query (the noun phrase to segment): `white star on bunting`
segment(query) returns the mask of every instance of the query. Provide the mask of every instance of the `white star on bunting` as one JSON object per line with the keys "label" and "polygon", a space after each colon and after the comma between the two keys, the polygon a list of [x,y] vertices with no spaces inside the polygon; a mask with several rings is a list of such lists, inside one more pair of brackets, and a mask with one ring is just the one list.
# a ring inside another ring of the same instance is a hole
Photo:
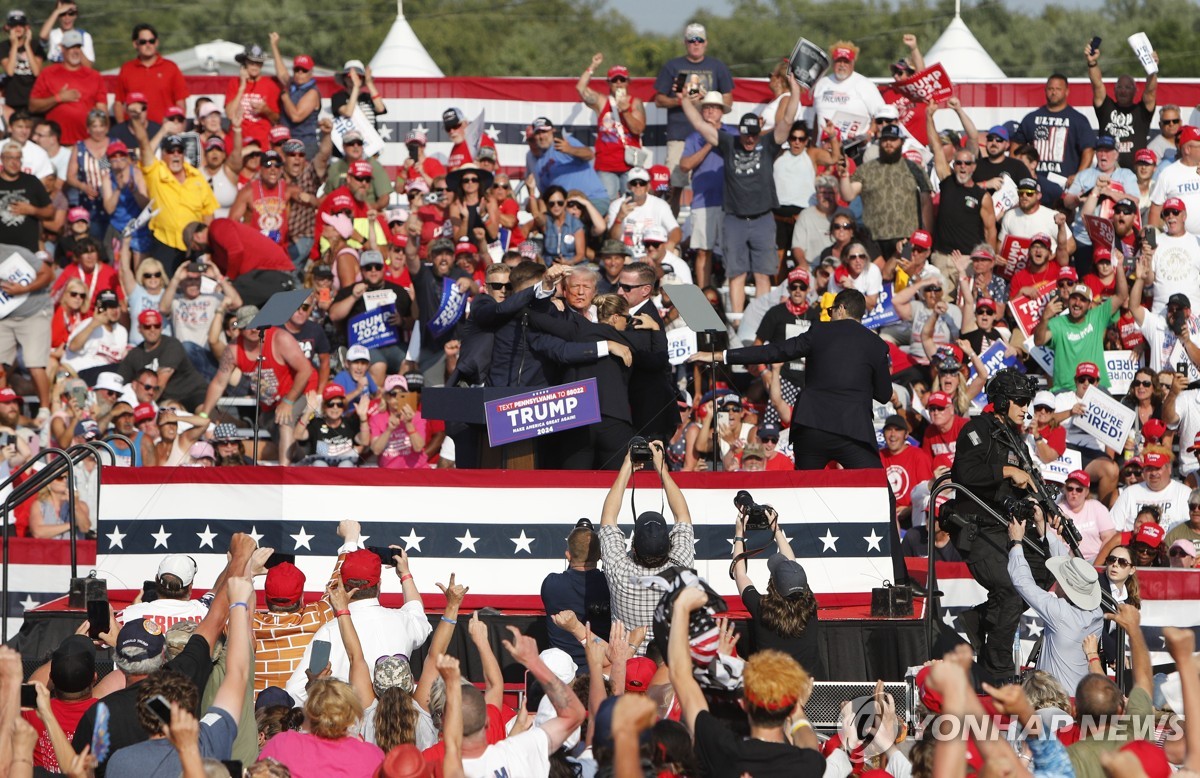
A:
{"label": "white star on bunting", "polygon": [[414,133],[415,132],[428,134],[428,129],[422,124],[413,128]]}
{"label": "white star on bunting", "polygon": [[302,547],[311,551],[310,541],[316,536],[307,533],[303,524],[299,532],[290,536],[295,542],[294,550],[298,550]]}
{"label": "white star on bunting", "polygon": [[208,547],[210,548],[214,548],[213,540],[217,537],[217,533],[210,532],[210,526],[206,524],[204,531],[200,533],[196,533],[200,542],[200,548]]}
{"label": "white star on bunting", "polygon": [[172,534],[165,531],[165,526],[160,523],[160,529],[158,532],[151,535],[155,540],[154,548],[158,548],[160,545],[164,548],[168,548],[168,541]]}
{"label": "white star on bunting", "polygon": [[476,544],[480,538],[473,538],[468,528],[464,535],[455,538],[460,544],[460,553],[464,552],[468,549],[474,553],[477,553]]}
{"label": "white star on bunting", "polygon": [[837,552],[836,543],[840,537],[832,536],[831,529],[827,528],[825,536],[817,538],[822,542],[823,546],[822,552],[831,550]]}
{"label": "white star on bunting", "polygon": [[417,536],[415,533],[415,528],[411,528],[408,536],[399,538],[404,542],[406,552],[415,548],[419,553],[421,550],[421,542],[425,539],[424,536]]}
{"label": "white star on bunting", "polygon": [[391,127],[386,124],[382,124],[379,128],[378,132],[381,138],[386,141],[390,140],[391,136]]}
{"label": "white star on bunting", "polygon": [[494,142],[499,140],[500,133],[499,129],[495,128],[493,124],[489,124],[487,128],[483,132]]}
{"label": "white star on bunting", "polygon": [[256,546],[260,545],[261,541],[264,536],[263,534],[257,532],[256,526],[252,525],[251,531],[247,535],[255,542]]}
{"label": "white star on bunting", "polygon": [[518,553],[522,550],[531,554],[531,544],[536,539],[527,537],[523,528],[520,535],[518,538],[510,538],[511,541],[514,542],[515,546],[514,554]]}
{"label": "white star on bunting", "polygon": [[880,543],[884,537],[880,536],[877,536],[873,527],[869,536],[863,536],[863,539],[868,543],[868,552],[872,550],[879,551],[881,552],[881,548]]}
{"label": "white star on bunting", "polygon": [[113,531],[107,534],[107,536],[110,542],[110,548],[123,548],[123,540],[126,535],[125,533],[121,533],[118,525],[114,525]]}
{"label": "white star on bunting", "polygon": [[1042,635],[1044,627],[1037,619],[1030,619],[1027,627],[1029,636],[1031,638],[1036,638]]}
{"label": "white star on bunting", "polygon": [[32,596],[27,594],[26,599],[19,601],[25,611],[31,610],[39,606],[40,602],[33,599]]}

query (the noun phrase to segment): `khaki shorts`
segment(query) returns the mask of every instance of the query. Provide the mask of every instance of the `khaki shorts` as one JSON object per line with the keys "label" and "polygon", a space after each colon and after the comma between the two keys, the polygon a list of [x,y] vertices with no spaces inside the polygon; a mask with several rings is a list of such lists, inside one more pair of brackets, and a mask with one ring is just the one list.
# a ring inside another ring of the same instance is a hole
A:
{"label": "khaki shorts", "polygon": [[719,250],[724,214],[723,208],[717,206],[692,209],[690,220],[692,226],[691,247],[698,250],[715,251]]}
{"label": "khaki shorts", "polygon": [[943,299],[952,299],[951,295],[956,294],[960,279],[960,275],[958,270],[952,259],[951,255],[938,252],[931,253],[930,261],[942,274],[947,281],[950,288],[944,289]]}
{"label": "khaki shorts", "polygon": [[20,346],[24,365],[29,368],[45,368],[48,362],[50,347],[50,322],[52,314],[51,308],[47,307],[42,311],[23,318],[10,318],[0,319],[0,363],[11,366],[16,360],[18,346]]}
{"label": "khaki shorts", "polygon": [[690,185],[690,172],[680,169],[680,163],[685,145],[685,141],[668,140],[667,145],[667,152],[666,165],[672,173],[670,183],[672,187],[681,189]]}

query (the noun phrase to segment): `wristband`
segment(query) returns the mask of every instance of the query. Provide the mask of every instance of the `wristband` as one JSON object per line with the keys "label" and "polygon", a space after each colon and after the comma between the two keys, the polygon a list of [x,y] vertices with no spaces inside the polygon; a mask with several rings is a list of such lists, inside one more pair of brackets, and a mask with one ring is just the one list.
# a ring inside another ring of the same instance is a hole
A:
{"label": "wristband", "polygon": [[1086,655],[1087,659],[1090,661],[1099,661],[1099,658],[1097,654],[1088,654],[1090,655]]}
{"label": "wristband", "polygon": [[349,609],[343,609],[335,611],[335,618],[339,618],[343,616],[351,616]]}
{"label": "wristband", "polygon": [[450,619],[443,615],[440,620],[448,624],[452,625],[457,625],[457,620]]}
{"label": "wristband", "polygon": [[735,537],[732,539],[734,543],[740,542],[744,543],[746,538],[742,537]]}
{"label": "wristband", "polygon": [[281,400],[281,402],[286,404],[290,406],[293,405],[295,401],[287,398],[286,397]]}
{"label": "wristband", "polygon": [[207,412],[200,412],[195,415],[202,418],[206,419],[210,418],[209,417]]}
{"label": "wristband", "polygon": [[795,723],[790,730],[790,734],[795,734],[799,730],[805,727],[810,727],[811,729],[811,724],[806,718]]}
{"label": "wristband", "polygon": [[230,605],[230,611],[237,607],[243,607],[249,610],[248,603],[246,602],[235,602]]}
{"label": "wristband", "polygon": [[406,573],[401,576],[400,580],[402,584],[408,581],[413,579],[412,573]]}

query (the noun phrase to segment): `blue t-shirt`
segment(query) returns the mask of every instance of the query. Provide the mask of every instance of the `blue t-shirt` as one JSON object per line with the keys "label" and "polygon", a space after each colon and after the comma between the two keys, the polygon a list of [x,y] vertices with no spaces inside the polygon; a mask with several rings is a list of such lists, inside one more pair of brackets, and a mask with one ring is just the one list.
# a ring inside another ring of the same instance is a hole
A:
{"label": "blue t-shirt", "polygon": [[[715,90],[724,95],[731,94],[735,85],[729,68],[719,60],[707,56],[699,62],[691,62],[685,57],[678,57],[668,61],[661,69],[655,80],[655,92],[666,96],[674,97],[672,86],[676,76],[682,73],[686,75],[685,92],[690,84],[700,88],[705,92]],[[681,108],[676,107],[667,109],[667,140],[672,141],[683,141],[694,129]]]}
{"label": "blue t-shirt", "polygon": [[[724,161],[718,149],[714,147],[697,168],[692,171],[693,208],[718,207],[723,206],[724,180]],[[686,139],[682,157],[693,155],[701,149],[706,143],[700,133],[694,130]],[[733,134],[738,134],[737,126],[722,125],[720,129]]]}
{"label": "blue t-shirt", "polygon": [[1039,153],[1038,172],[1055,173],[1069,178],[1078,171],[1083,151],[1094,147],[1096,136],[1095,131],[1082,113],[1070,106],[1053,113],[1043,106],[1025,115],[1012,138],[1017,143],[1032,143]]}
{"label": "blue t-shirt", "polygon": [[[609,197],[599,177],[593,168],[591,161],[572,156],[551,147],[539,156],[535,156],[532,151],[527,152],[526,170],[534,174],[539,188],[544,191],[553,185],[558,185],[568,191],[579,190],[593,203],[602,202],[607,204]],[[583,148],[584,144],[570,135],[564,135],[569,145],[578,148]]]}
{"label": "blue t-shirt", "polygon": [[[142,742],[116,750],[108,760],[106,774],[112,776],[137,776],[141,778],[178,778],[183,769],[177,751],[167,738],[159,738]],[[230,713],[220,708],[212,707],[201,720],[199,732],[199,749],[202,757],[223,760],[230,760],[238,727]]]}
{"label": "blue t-shirt", "polygon": [[[344,369],[333,378],[333,382],[343,387],[348,395],[357,389],[357,383],[349,371]],[[366,375],[368,388],[366,393],[348,404],[347,413],[357,410],[357,405],[358,401],[363,400],[369,401],[369,396],[373,396],[378,392],[378,387],[369,373]]]}
{"label": "blue t-shirt", "polygon": [[543,255],[548,266],[553,264],[553,257],[560,257],[566,260],[573,260],[582,247],[576,246],[576,234],[579,230],[584,228],[582,221],[571,213],[567,212],[561,229],[552,218],[547,217],[544,232],[544,244]]}

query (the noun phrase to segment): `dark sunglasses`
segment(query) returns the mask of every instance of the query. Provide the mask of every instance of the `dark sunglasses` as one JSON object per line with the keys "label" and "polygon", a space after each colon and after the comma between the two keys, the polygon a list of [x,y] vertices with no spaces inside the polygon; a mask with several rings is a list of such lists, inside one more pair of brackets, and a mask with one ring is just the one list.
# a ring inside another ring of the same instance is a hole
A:
{"label": "dark sunglasses", "polygon": [[265,168],[282,168],[282,162],[278,160],[267,160],[261,165]]}
{"label": "dark sunglasses", "polygon": [[1081,486],[1066,486],[1064,491],[1075,493],[1087,492],[1087,489]]}
{"label": "dark sunglasses", "polygon": [[476,176],[464,176],[461,180],[462,184],[471,183],[478,183],[480,179]]}
{"label": "dark sunglasses", "polygon": [[644,187],[649,185],[648,181],[638,180],[634,180],[629,182],[629,187]]}
{"label": "dark sunglasses", "polygon": [[1123,203],[1114,206],[1114,214],[1131,215],[1137,212],[1137,210],[1133,205]]}
{"label": "dark sunglasses", "polygon": [[1178,118],[1174,119],[1164,119],[1160,119],[1160,125],[1172,125],[1181,123],[1181,119]]}
{"label": "dark sunglasses", "polygon": [[1189,503],[1188,505],[1189,511],[1195,511],[1200,510],[1200,503]]}
{"label": "dark sunglasses", "polygon": [[625,83],[629,80],[625,77],[621,76],[616,76],[610,79],[609,78],[610,83]]}
{"label": "dark sunglasses", "polygon": [[1105,565],[1115,565],[1121,568],[1127,568],[1132,566],[1132,561],[1112,555],[1109,555],[1105,560]]}
{"label": "dark sunglasses", "polygon": [[[162,330],[162,324],[142,324],[141,328],[145,330]],[[146,388],[157,388],[157,386],[153,387],[147,386],[144,384],[142,385]]]}
{"label": "dark sunglasses", "polygon": [[971,160],[955,160],[953,164],[956,166],[962,166],[967,167],[975,165],[975,161]]}
{"label": "dark sunglasses", "polygon": [[[157,392],[160,388],[159,384],[150,384],[143,382],[139,382],[142,387],[148,391]],[[161,328],[161,325],[155,325],[151,328]]]}
{"label": "dark sunglasses", "polygon": [[1013,398],[1009,401],[1016,406],[1024,408],[1029,406],[1033,398],[1025,397],[1023,398]]}
{"label": "dark sunglasses", "polygon": [[985,138],[989,142],[1007,142],[1004,138],[998,135],[994,134],[990,134]]}
{"label": "dark sunglasses", "polygon": [[634,284],[618,283],[618,287],[622,290],[628,292],[643,286],[647,286],[650,284]]}
{"label": "dark sunglasses", "polygon": [[349,141],[345,141],[343,144],[344,147],[349,146],[361,146],[365,143],[361,140],[351,140]]}
{"label": "dark sunglasses", "polygon": [[849,230],[853,229],[853,225],[848,223],[836,223],[832,225],[832,230]]}
{"label": "dark sunglasses", "polygon": [[559,206],[563,206],[566,202],[563,200],[548,200],[548,205],[552,207]]}
{"label": "dark sunglasses", "polygon": [[1131,381],[1131,386],[1135,386],[1149,388],[1153,387],[1155,383],[1154,381],[1146,380],[1138,380],[1134,379],[1136,380]]}
{"label": "dark sunglasses", "polygon": [[67,295],[72,298],[79,298],[81,299],[86,297],[86,294],[81,292],[68,292]]}
{"label": "dark sunglasses", "polygon": [[1093,384],[1097,383],[1097,379],[1093,377],[1087,376],[1080,376],[1075,379],[1076,383],[1080,383]]}
{"label": "dark sunglasses", "polygon": [[742,405],[734,403],[720,405],[718,409],[722,411],[733,412],[739,412],[743,410]]}
{"label": "dark sunglasses", "polygon": [[164,273],[158,272],[147,272],[142,275],[142,279],[149,278],[162,278]]}
{"label": "dark sunglasses", "polygon": [[512,287],[512,283],[488,282],[487,285],[489,288],[495,291],[511,291]]}
{"label": "dark sunglasses", "polygon": [[403,394],[404,394],[403,390],[395,389],[388,392],[387,391],[387,395],[391,397],[398,397]]}
{"label": "dark sunglasses", "polygon": [[262,152],[255,151],[255,152],[243,153],[243,159],[247,161],[258,158],[262,156]]}
{"label": "dark sunglasses", "polygon": [[703,43],[707,40],[702,37],[691,37],[684,40],[688,43]]}
{"label": "dark sunglasses", "polygon": [[765,444],[770,443],[778,443],[779,439],[778,437],[766,437],[760,436],[759,441]]}
{"label": "dark sunglasses", "polygon": [[369,176],[364,177],[362,176],[353,176],[354,180],[361,182],[366,183],[373,181],[373,177]]}
{"label": "dark sunglasses", "polygon": [[799,282],[795,282],[788,285],[788,290],[797,290],[806,291],[809,289],[809,285]]}
{"label": "dark sunglasses", "polygon": [[448,191],[447,187],[442,186],[444,187],[435,187],[431,190],[434,192],[446,192]]}
{"label": "dark sunglasses", "polygon": [[1181,214],[1181,211],[1177,209],[1163,209],[1161,212],[1162,216],[1177,216]]}
{"label": "dark sunglasses", "polygon": [[876,125],[889,124],[897,123],[898,120],[886,118],[877,118],[873,120]]}
{"label": "dark sunglasses", "polygon": [[146,45],[153,44],[157,42],[156,36],[151,38],[140,38],[136,41],[138,45]]}
{"label": "dark sunglasses", "polygon": [[332,400],[326,402],[326,407],[331,408],[343,408],[347,405],[344,401]]}
{"label": "dark sunglasses", "polygon": [[295,67],[294,70],[295,73],[307,73],[311,71],[307,68]]}
{"label": "dark sunglasses", "polygon": [[975,308],[975,314],[978,318],[978,316],[986,315],[993,316],[995,315],[995,311],[989,308],[984,307],[980,308]]}
{"label": "dark sunglasses", "polygon": [[807,137],[803,136],[791,136],[788,140],[792,142],[803,143],[807,142]]}
{"label": "dark sunglasses", "polygon": [[1169,556],[1174,557],[1183,557],[1189,555],[1183,549],[1179,548],[1172,548],[1169,552]]}
{"label": "dark sunglasses", "polygon": [[511,184],[507,183],[496,183],[493,188],[511,189]]}

